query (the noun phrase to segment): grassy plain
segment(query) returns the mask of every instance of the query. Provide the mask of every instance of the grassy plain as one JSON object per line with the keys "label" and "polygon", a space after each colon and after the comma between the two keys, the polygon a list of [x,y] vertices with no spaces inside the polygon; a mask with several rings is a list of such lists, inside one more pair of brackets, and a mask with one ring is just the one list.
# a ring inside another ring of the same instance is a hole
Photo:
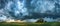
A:
{"label": "grassy plain", "polygon": [[39,23],[27,23],[15,22],[8,23],[4,22],[0,22],[0,26],[60,26],[60,22],[51,22]]}

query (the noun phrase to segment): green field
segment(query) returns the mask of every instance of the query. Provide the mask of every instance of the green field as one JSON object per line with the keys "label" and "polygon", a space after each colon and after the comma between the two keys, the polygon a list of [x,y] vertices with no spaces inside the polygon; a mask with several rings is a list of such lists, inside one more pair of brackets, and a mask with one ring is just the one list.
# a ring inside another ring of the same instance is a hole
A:
{"label": "green field", "polygon": [[14,22],[10,23],[2,22],[1,21],[0,26],[60,26],[60,22],[52,22],[40,23],[20,23]]}

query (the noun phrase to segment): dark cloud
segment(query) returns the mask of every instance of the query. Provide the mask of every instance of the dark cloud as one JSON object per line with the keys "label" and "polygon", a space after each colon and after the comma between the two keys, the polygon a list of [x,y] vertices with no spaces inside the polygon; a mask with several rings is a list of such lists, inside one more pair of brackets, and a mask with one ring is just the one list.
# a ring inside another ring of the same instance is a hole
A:
{"label": "dark cloud", "polygon": [[[59,8],[60,8],[60,4],[59,4],[60,2],[58,2],[58,0],[57,1],[56,0],[0,0],[0,9],[5,9],[5,7],[8,7],[8,8],[6,8],[6,11],[5,12],[6,12],[8,9],[9,11],[7,13],[9,13],[12,17],[14,17],[15,19],[31,19],[32,18],[36,19],[36,18],[40,18],[40,17],[48,17],[46,15],[48,15],[48,14],[45,14],[45,13],[52,13],[52,14],[56,12],[53,11],[55,8],[58,8],[58,10],[55,11],[59,11],[60,14],[60,11],[59,10],[60,10]],[[23,3],[24,6],[21,5]],[[24,15],[24,14],[28,14],[28,15]],[[57,18],[55,16],[52,17]],[[19,3],[17,4],[17,2]],[[7,4],[10,4],[10,5]],[[56,6],[58,6],[56,7]],[[25,9],[25,8],[27,8]],[[19,9],[21,9],[19,10]],[[23,10],[21,11],[21,10]],[[25,11],[26,10],[26,12]],[[24,11],[22,12],[22,11]],[[49,12],[49,11],[51,11]],[[44,13],[42,14],[42,13]],[[19,1],[19,2],[18,1]],[[24,1],[24,2],[23,1]],[[56,2],[57,2],[57,3]],[[8,5],[8,6],[7,5]],[[20,6],[21,5],[21,6]],[[9,6],[9,7],[8,6]],[[22,7],[21,6],[22,6]],[[22,9],[21,8],[22,8]],[[16,14],[16,15],[15,14]],[[44,15],[45,15],[45,16]]]}

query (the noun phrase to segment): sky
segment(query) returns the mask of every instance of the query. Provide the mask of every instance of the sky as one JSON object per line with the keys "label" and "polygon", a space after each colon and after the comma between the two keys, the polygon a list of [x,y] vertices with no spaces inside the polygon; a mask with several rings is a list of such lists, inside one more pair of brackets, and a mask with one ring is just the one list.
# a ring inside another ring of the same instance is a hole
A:
{"label": "sky", "polygon": [[[7,20],[9,18],[22,20],[27,19],[35,19],[40,18],[41,14],[40,13],[48,13],[49,14],[50,13],[55,14],[56,12],[57,10],[57,13],[60,13],[59,9],[60,11],[59,7],[60,9],[60,0],[0,0],[0,16],[4,16],[2,15],[6,16]],[[6,17],[0,17],[1,18],[5,19],[4,18]],[[58,17],[54,17],[55,18],[60,18]],[[56,8],[56,11],[55,10]],[[44,14],[42,14],[42,15],[43,15]],[[53,17],[52,17],[52,18],[53,18]]]}

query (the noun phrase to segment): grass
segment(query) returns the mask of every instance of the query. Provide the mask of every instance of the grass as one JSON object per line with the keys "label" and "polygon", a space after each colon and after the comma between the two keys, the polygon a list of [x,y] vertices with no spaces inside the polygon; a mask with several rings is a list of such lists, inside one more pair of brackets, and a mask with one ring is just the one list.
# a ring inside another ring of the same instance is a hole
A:
{"label": "grass", "polygon": [[10,23],[2,22],[1,21],[0,26],[60,26],[60,22],[52,22],[40,23],[22,23],[14,22]]}

